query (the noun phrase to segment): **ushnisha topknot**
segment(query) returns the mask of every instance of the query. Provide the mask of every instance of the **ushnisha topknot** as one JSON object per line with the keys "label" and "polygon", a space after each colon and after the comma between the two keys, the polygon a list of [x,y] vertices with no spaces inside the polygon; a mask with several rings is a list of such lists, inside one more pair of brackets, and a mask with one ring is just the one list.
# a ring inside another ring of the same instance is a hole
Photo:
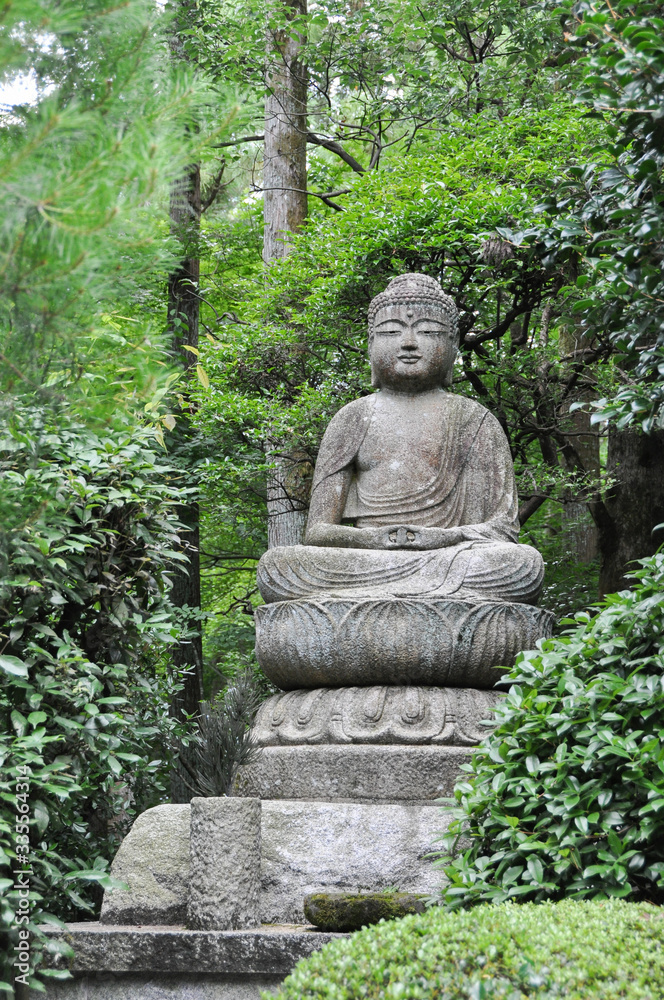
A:
{"label": "ushnisha topknot", "polygon": [[454,339],[458,339],[458,310],[452,298],[444,293],[435,279],[421,273],[407,273],[392,278],[385,290],[374,297],[369,305],[368,316],[369,337],[373,337],[376,312],[382,307],[392,303],[411,303],[416,304],[425,303],[434,305],[437,310],[441,312],[449,326]]}

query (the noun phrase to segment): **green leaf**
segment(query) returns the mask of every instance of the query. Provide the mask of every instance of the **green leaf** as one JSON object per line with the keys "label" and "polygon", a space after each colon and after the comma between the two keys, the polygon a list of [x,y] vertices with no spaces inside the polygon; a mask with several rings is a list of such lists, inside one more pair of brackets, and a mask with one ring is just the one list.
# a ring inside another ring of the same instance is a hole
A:
{"label": "green leaf", "polygon": [[44,833],[49,823],[50,818],[48,808],[41,800],[37,800],[34,804],[33,813],[36,825],[40,834]]}
{"label": "green leaf", "polygon": [[528,871],[535,882],[540,883],[543,881],[544,873],[541,861],[536,857],[530,857],[527,862],[527,867]]}
{"label": "green leaf", "polygon": [[25,662],[14,656],[0,655],[0,669],[4,670],[9,675],[13,676],[28,677],[28,667]]}

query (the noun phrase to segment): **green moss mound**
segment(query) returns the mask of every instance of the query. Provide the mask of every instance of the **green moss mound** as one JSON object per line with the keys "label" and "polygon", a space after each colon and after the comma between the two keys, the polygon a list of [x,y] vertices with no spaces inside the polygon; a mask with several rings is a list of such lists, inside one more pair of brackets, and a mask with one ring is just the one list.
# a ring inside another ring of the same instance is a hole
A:
{"label": "green moss mound", "polygon": [[422,913],[425,909],[425,898],[412,893],[390,892],[378,893],[319,893],[308,895],[304,901],[304,913],[310,923],[324,931],[357,931],[363,927],[375,924],[382,920],[387,920],[404,917],[409,914]]}
{"label": "green moss mound", "polygon": [[562,901],[558,903],[482,905],[466,911],[451,912],[436,908],[421,914],[367,928],[349,938],[336,940],[298,965],[277,994],[280,1000],[383,1000],[555,1000],[660,1000],[664,995],[664,910],[648,903],[629,903],[613,899],[604,901]]}

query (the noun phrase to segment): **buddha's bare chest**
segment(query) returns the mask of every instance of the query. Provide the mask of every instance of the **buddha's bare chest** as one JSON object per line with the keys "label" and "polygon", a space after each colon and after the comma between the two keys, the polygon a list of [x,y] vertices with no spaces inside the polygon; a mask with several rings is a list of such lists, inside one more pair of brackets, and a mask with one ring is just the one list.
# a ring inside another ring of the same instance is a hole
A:
{"label": "buddha's bare chest", "polygon": [[419,407],[410,404],[410,408],[393,406],[377,406],[356,460],[356,475],[360,489],[383,492],[408,490],[430,483],[439,472],[443,447],[444,428],[440,413],[437,406]]}

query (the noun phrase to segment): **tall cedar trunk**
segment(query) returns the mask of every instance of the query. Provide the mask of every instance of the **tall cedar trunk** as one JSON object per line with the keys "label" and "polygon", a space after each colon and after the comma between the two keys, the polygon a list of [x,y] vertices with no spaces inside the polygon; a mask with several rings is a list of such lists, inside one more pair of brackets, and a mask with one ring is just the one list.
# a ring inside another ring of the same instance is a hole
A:
{"label": "tall cedar trunk", "polygon": [[[598,477],[600,472],[599,435],[598,429],[590,425],[590,414],[582,410],[577,410],[567,416],[571,432],[567,438],[563,450],[563,461],[570,472],[581,472],[593,477]],[[598,529],[591,516],[588,503],[572,500],[564,504],[562,511],[562,538],[566,555],[578,563],[589,563],[597,557],[599,536]],[[562,354],[571,354],[588,346],[583,332],[577,327],[572,329],[566,328],[561,329],[560,344]],[[570,403],[589,399],[588,393],[581,392],[569,398]]]}
{"label": "tall cedar trunk", "polygon": [[[590,563],[598,556],[598,530],[591,517],[586,503],[574,500],[564,504],[562,512],[562,529],[565,553],[578,563]],[[580,470],[594,477],[598,477],[600,472],[599,433],[590,423],[590,414],[579,409],[568,416],[574,433],[567,439],[572,455],[572,460],[567,463],[570,470]]]}
{"label": "tall cedar trunk", "polygon": [[[194,165],[173,184],[170,205],[171,230],[181,243],[182,255],[179,267],[170,276],[168,284],[168,322],[172,337],[172,351],[187,373],[196,365],[196,355],[185,349],[185,345],[196,349],[198,345],[199,323],[199,266],[198,249],[201,208],[200,173],[198,165]],[[199,514],[198,504],[193,503],[177,508],[178,517],[187,526],[182,538],[189,562],[183,571],[175,571],[172,598],[176,606],[200,609]],[[171,708],[172,715],[197,714],[202,696],[202,642],[199,628],[195,636],[178,644],[173,651],[173,666],[190,671],[185,675],[183,689],[174,699]],[[191,436],[188,412],[182,412],[172,436],[173,451],[186,452]],[[190,796],[175,778],[172,783],[173,801],[189,801]]]}
{"label": "tall cedar trunk", "polygon": [[[307,215],[307,172],[306,168],[307,128],[307,71],[300,59],[302,44],[301,36],[280,31],[268,34],[268,71],[266,85],[263,185],[264,189],[264,237],[263,258],[267,268],[273,261],[285,257],[290,250],[289,234],[299,231]],[[292,545],[302,542],[305,527],[308,479],[302,471],[310,466],[301,462],[302,456],[288,453],[288,442],[272,444],[285,453],[278,459],[276,469],[268,484],[268,546]],[[284,0],[283,5],[290,19],[307,15],[307,0]]]}
{"label": "tall cedar trunk", "polygon": [[632,561],[652,554],[664,539],[664,533],[651,534],[654,526],[664,522],[664,431],[656,431],[648,435],[633,431],[609,431],[607,473],[618,481],[604,504],[609,518],[600,533],[600,548],[602,563],[600,573],[600,592],[604,594],[623,589],[631,583],[625,577]]}

